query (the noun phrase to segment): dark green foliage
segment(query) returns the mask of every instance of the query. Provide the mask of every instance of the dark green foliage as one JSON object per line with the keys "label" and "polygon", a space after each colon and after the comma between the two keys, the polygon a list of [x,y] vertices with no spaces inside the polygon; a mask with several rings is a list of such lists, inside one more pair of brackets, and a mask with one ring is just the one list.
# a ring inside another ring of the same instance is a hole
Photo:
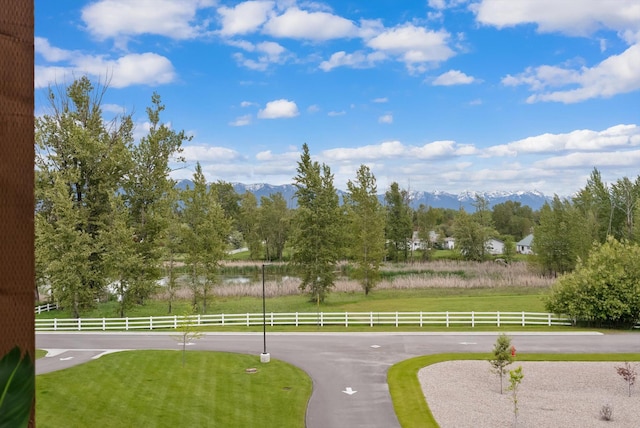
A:
{"label": "dark green foliage", "polygon": [[28,353],[22,355],[20,348],[16,346],[0,359],[0,427],[5,428],[18,428],[27,427],[29,422],[32,406],[34,402],[35,392],[35,370],[33,361],[31,357]]}
{"label": "dark green foliage", "polygon": [[349,236],[349,254],[355,265],[351,276],[359,280],[366,295],[370,292],[380,280],[380,266],[384,257],[384,232],[385,220],[383,208],[377,197],[377,189],[375,177],[366,166],[362,165],[357,173],[357,178],[355,183],[350,180],[347,184],[348,192],[345,196],[345,203],[347,207],[347,216]]}
{"label": "dark green foliage", "polygon": [[579,262],[574,272],[562,276],[553,287],[546,303],[547,310],[559,314],[566,314],[578,322],[596,326],[631,327],[640,320],[640,250],[640,246],[626,242],[620,242],[610,237],[603,245],[595,245],[587,260]]}
{"label": "dark green foliage", "polygon": [[298,174],[294,179],[294,183],[297,189],[296,194],[298,201],[298,207],[294,215],[295,232],[293,238],[294,253],[291,261],[300,269],[301,281],[300,289],[308,291],[312,300],[321,304],[334,284],[336,274],[335,269],[342,247],[343,219],[336,190],[333,184],[333,176],[328,166],[311,160],[308,145],[304,144],[302,153],[297,170]]}
{"label": "dark green foliage", "polygon": [[386,221],[385,236],[388,243],[388,253],[389,259],[395,262],[404,261],[408,261],[409,242],[412,236],[412,213],[409,204],[409,193],[405,190],[401,190],[397,182],[393,182],[387,192],[385,192],[385,199],[387,214]]}

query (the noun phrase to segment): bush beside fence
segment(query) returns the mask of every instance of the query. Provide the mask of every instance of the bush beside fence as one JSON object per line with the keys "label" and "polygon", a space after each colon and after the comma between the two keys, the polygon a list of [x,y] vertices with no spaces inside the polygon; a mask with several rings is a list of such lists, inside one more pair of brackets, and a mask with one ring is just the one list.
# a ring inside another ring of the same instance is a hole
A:
{"label": "bush beside fence", "polygon": [[[446,327],[471,326],[494,326],[498,327],[510,325],[525,326],[569,326],[573,324],[570,319],[547,313],[509,312],[316,312],[274,313],[266,313],[264,321],[268,326],[303,326],[307,325],[328,326],[391,326]],[[247,327],[263,325],[263,313],[248,313],[244,314],[229,314],[197,315],[186,317],[176,315],[172,316],[113,318],[43,319],[36,319],[35,324],[36,331],[42,331],[137,330],[176,329],[187,322],[195,326],[243,326]]]}

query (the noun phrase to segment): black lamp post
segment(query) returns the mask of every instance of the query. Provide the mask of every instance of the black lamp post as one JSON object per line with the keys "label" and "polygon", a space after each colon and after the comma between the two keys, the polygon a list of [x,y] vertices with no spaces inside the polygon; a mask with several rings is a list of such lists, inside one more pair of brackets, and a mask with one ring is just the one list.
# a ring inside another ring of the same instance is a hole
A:
{"label": "black lamp post", "polygon": [[263,262],[262,267],[262,297],[263,319],[263,352],[260,357],[261,363],[268,363],[270,360],[270,355],[267,351],[266,344],[266,314],[265,291],[265,265]]}

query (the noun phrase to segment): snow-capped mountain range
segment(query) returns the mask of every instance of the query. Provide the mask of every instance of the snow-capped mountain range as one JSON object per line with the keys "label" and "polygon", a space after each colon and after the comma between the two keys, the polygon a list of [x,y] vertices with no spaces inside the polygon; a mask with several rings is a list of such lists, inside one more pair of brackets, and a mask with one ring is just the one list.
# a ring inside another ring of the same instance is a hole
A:
{"label": "snow-capped mountain range", "polygon": [[[553,198],[536,191],[524,191],[512,192],[500,191],[486,192],[466,191],[456,194],[440,191],[410,191],[410,206],[415,209],[422,205],[438,208],[458,209],[463,208],[468,212],[475,212],[474,203],[478,195],[487,200],[490,207],[508,201],[520,202],[522,206],[527,206],[536,211]],[[262,196],[268,197],[280,192],[291,208],[296,207],[295,186],[291,184],[279,185],[274,185],[263,183],[254,184],[232,183],[233,188],[239,195],[248,191],[254,194],[259,202]],[[178,187],[194,186],[190,180],[179,180]],[[384,192],[378,196],[384,203]],[[338,194],[342,200],[343,191],[338,190]]]}

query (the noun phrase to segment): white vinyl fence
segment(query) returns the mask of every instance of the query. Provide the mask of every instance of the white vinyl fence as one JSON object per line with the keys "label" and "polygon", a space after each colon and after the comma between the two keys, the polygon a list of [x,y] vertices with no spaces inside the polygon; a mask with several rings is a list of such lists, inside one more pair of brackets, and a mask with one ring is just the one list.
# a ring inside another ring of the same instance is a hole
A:
{"label": "white vinyl fence", "polygon": [[51,303],[47,304],[38,306],[35,307],[35,314],[39,314],[43,312],[47,312],[53,310],[57,310],[58,308],[58,304],[56,303]]}
{"label": "white vinyl fence", "polygon": [[[572,324],[570,319],[547,313],[513,312],[350,312],[274,313],[266,313],[266,326],[302,326],[306,325],[329,326],[376,326],[380,325],[391,326],[417,326],[421,327],[436,326],[450,327],[463,326],[504,326],[508,325],[527,326],[568,326]],[[247,313],[245,314],[231,314],[197,315],[188,317],[172,316],[113,318],[45,319],[36,319],[35,323],[36,331],[136,330],[175,329],[188,322],[195,326],[263,326],[263,313]]]}

